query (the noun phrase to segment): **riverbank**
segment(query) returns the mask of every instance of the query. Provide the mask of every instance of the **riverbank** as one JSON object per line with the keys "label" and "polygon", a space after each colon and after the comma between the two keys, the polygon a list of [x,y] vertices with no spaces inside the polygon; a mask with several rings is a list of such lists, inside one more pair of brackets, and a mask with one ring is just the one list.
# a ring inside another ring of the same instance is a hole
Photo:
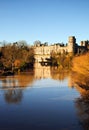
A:
{"label": "riverbank", "polygon": [[15,73],[11,71],[7,71],[6,72],[2,72],[1,71],[0,76],[13,76]]}

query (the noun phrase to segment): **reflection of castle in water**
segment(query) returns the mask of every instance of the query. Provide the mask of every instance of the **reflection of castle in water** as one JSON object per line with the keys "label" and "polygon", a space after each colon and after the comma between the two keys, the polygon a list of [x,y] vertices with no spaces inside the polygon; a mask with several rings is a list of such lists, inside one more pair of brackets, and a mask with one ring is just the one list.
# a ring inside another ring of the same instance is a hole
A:
{"label": "reflection of castle in water", "polygon": [[24,89],[29,86],[30,87],[32,87],[33,83],[34,82],[36,81],[34,80],[48,78],[56,80],[63,81],[66,77],[68,80],[68,86],[71,87],[73,86],[72,80],[69,75],[68,73],[63,72],[59,72],[57,68],[53,68],[49,66],[43,66],[39,63],[35,63],[34,69],[35,70],[30,73],[26,73],[15,76],[9,77],[7,77],[3,79],[1,79],[1,84],[0,89],[8,89],[6,90],[11,89],[15,89],[19,88],[20,89]]}
{"label": "reflection of castle in water", "polygon": [[51,73],[50,66],[43,66],[39,63],[35,63],[34,68],[34,73],[35,71],[34,75],[35,73],[34,77],[37,79],[46,78],[51,78]]}
{"label": "reflection of castle in water", "polygon": [[7,103],[17,103],[21,102],[21,101],[23,97],[23,89],[25,89],[27,87],[31,87],[33,86],[33,82],[37,80],[38,78],[38,80],[46,78],[49,78],[55,80],[64,81],[65,77],[66,79],[67,77],[68,83],[67,85],[71,87],[72,87],[71,80],[68,75],[68,73],[62,73],[64,72],[59,73],[57,69],[56,67],[56,69],[52,68],[49,66],[41,66],[41,64],[37,63],[36,63],[34,67],[34,71],[30,72],[31,73],[26,73],[15,76],[7,77],[1,79],[0,85],[0,89],[5,90],[4,93],[4,97]]}
{"label": "reflection of castle in water", "polygon": [[68,86],[72,87],[73,85],[72,80],[69,75],[69,73],[64,72],[60,72],[59,73],[58,68],[56,68],[48,66],[43,66],[39,63],[35,63],[34,70],[34,78],[36,79],[49,78],[56,80],[58,80],[62,81],[66,78],[68,78]]}

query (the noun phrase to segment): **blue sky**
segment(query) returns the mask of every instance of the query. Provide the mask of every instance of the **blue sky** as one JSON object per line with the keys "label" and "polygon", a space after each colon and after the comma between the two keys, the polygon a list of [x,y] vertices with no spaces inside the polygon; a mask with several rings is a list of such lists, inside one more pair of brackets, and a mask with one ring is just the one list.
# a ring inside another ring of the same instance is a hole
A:
{"label": "blue sky", "polygon": [[68,40],[68,36],[72,36],[72,35],[76,37],[78,43],[82,40],[89,40],[89,0],[0,0],[0,41],[6,40],[8,42],[13,42],[21,40],[26,40],[29,44],[33,44],[34,41],[39,40],[42,42],[54,43],[57,42],[62,42],[66,43]]}

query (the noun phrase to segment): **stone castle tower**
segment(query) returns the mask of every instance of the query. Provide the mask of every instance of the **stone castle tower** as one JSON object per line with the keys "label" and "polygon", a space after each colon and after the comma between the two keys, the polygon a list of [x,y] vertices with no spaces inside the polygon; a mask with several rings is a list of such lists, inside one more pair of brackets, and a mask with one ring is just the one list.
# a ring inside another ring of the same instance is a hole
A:
{"label": "stone castle tower", "polygon": [[58,43],[53,45],[49,45],[41,44],[41,42],[38,46],[38,44],[34,46],[34,53],[35,61],[38,62],[43,62],[41,61],[47,62],[47,59],[50,59],[51,55],[53,52],[57,54],[59,53],[63,54],[61,53],[65,53],[66,55],[66,53],[75,54],[85,52],[88,50],[89,50],[88,48],[89,46],[89,41],[83,41],[81,42],[81,46],[80,46],[76,43],[76,39],[75,36],[69,36],[68,40],[68,44],[66,45],[62,45],[64,44]]}
{"label": "stone castle tower", "polygon": [[76,38],[74,36],[70,36],[68,39],[68,52],[70,52],[75,53],[76,47]]}

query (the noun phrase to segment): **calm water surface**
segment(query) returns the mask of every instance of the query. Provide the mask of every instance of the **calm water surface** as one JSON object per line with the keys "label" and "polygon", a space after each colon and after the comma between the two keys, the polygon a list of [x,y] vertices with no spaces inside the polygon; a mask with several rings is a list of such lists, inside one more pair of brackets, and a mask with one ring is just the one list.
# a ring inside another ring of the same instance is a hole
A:
{"label": "calm water surface", "polygon": [[[69,76],[62,75],[58,74],[53,74],[48,71],[49,70],[43,69],[46,71],[41,70],[42,72],[38,71],[40,70],[35,70],[39,72],[33,73],[27,73],[16,76],[1,78],[0,79],[0,130],[51,130],[88,130],[86,126],[83,125],[86,125],[85,117],[89,122],[88,118],[89,116],[87,112],[86,111],[86,116],[85,114],[83,110],[82,110],[84,106],[79,100],[81,96],[80,90],[78,87],[77,89],[72,86],[71,80]],[[84,120],[83,118],[82,116],[84,116]]]}

